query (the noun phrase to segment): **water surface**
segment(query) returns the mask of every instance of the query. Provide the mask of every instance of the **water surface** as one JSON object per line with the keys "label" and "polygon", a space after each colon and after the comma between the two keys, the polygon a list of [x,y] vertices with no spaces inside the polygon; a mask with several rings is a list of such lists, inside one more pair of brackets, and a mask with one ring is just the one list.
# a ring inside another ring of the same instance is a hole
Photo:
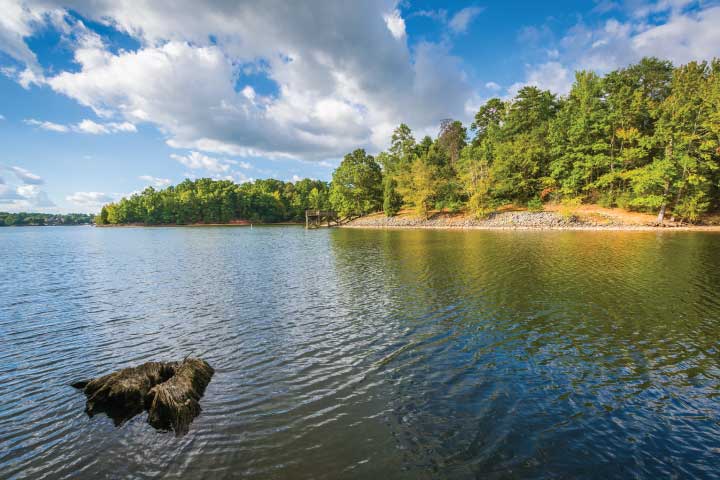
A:
{"label": "water surface", "polygon": [[[720,464],[720,235],[710,233],[314,230],[291,227],[243,228],[152,228],[33,227],[0,229],[0,478],[539,478],[718,477]],[[189,354],[205,358],[217,371],[201,402],[203,411],[183,438],[153,430],[141,415],[117,429],[107,417],[86,418],[83,396],[67,385],[73,381],[150,360],[177,360]]]}

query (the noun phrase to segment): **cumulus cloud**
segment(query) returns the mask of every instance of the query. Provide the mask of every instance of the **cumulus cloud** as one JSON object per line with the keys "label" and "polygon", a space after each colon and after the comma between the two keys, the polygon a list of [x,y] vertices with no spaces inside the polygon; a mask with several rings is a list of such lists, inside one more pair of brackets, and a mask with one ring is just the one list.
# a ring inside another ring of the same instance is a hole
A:
{"label": "cumulus cloud", "polygon": [[[410,42],[405,26],[406,6],[395,0],[370,0],[359,2],[269,0],[253,2],[178,0],[170,9],[165,2],[120,2],[109,0],[72,0],[72,16],[63,0],[0,0],[0,48],[15,61],[1,69],[24,86],[44,85],[92,109],[102,121],[88,121],[66,125],[38,120],[36,126],[56,131],[101,134],[132,131],[141,123],[157,126],[170,147],[212,156],[291,158],[317,162],[333,160],[360,146],[374,152],[387,146],[392,128],[405,121],[418,133],[436,132],[439,120],[450,117],[469,122],[479,93],[472,88],[461,59],[452,54],[452,38],[468,30],[483,8],[471,5],[451,14],[444,10],[410,12],[442,21],[450,34],[437,42]],[[574,69],[583,68],[605,71],[637,60],[645,55],[660,55],[678,63],[720,55],[719,7],[698,4],[691,8],[688,0],[630,1],[617,7],[605,4],[604,12],[628,11],[623,21],[611,20],[589,26],[581,22],[556,40],[549,26],[526,28],[522,41],[542,44],[542,60],[527,66],[524,79],[510,88],[532,83],[561,93],[568,90]],[[75,64],[71,70],[43,71],[25,39],[50,24],[60,31],[72,51]],[[77,19],[78,15],[118,30],[137,40],[140,46],[133,50],[110,49],[103,39]],[[216,174],[230,175],[227,161],[204,169]],[[271,92],[265,92],[246,77],[258,75]],[[176,155],[193,165],[199,160],[189,153]],[[485,88],[497,90],[491,81]]]}
{"label": "cumulus cloud", "polygon": [[0,204],[2,208],[12,211],[44,210],[50,208],[57,206],[40,187],[36,185],[23,185],[15,186],[4,184],[0,184]]}
{"label": "cumulus cloud", "polygon": [[48,209],[56,206],[41,186],[45,183],[41,177],[19,166],[6,166],[0,165],[0,169],[12,174],[9,182],[4,178],[0,178],[0,208],[11,211],[27,211],[31,210],[40,211]]}
{"label": "cumulus cloud", "polygon": [[38,185],[28,184],[21,185],[16,188],[16,192],[25,202],[34,207],[45,208],[54,207],[55,203],[50,199],[45,191],[41,190]]}
{"label": "cumulus cloud", "polygon": [[139,179],[149,183],[156,187],[165,187],[171,184],[173,182],[169,179],[165,178],[154,177],[149,175],[143,175],[138,177]]}
{"label": "cumulus cloud", "polygon": [[[117,1],[73,1],[73,10],[84,17],[107,24],[139,40],[142,46],[136,51],[110,51],[100,39],[73,23],[71,27],[81,32],[73,44],[76,69],[45,75],[42,83],[92,109],[102,118],[116,116],[131,124],[147,122],[159,127],[171,147],[225,155],[308,159],[315,161],[337,158],[353,148],[383,149],[389,141],[388,132],[403,120],[420,129],[436,125],[441,118],[464,116],[464,102],[472,92],[461,65],[444,45],[409,47],[402,15],[395,0],[373,0],[345,3],[340,9],[334,0],[307,3],[272,0],[259,4],[252,2],[180,2],[170,11],[158,1],[132,5]],[[260,95],[242,79],[249,67],[277,88],[273,94]],[[62,9],[52,1],[25,1],[26,10]],[[442,86],[443,95],[425,96],[429,86],[435,91],[447,78],[453,81]],[[474,14],[472,10],[459,17],[455,25],[462,27]]]}
{"label": "cumulus cloud", "polygon": [[471,7],[466,7],[454,14],[450,20],[448,25],[451,30],[456,33],[464,33],[473,19],[483,11],[483,8],[475,6],[469,6]]}
{"label": "cumulus cloud", "polygon": [[35,119],[26,119],[24,122],[29,125],[36,126],[42,129],[55,132],[64,133],[72,132],[97,135],[124,132],[136,132],[137,130],[134,124],[127,122],[119,122],[98,123],[88,119],[85,119],[76,124],[60,124],[48,121],[43,121]]}
{"label": "cumulus cloud", "polygon": [[0,187],[0,204],[4,204],[13,203],[20,200],[25,200],[22,196],[17,193],[16,189],[1,182]]}
{"label": "cumulus cloud", "polygon": [[203,169],[211,172],[218,173],[227,172],[230,168],[230,161],[226,160],[222,160],[208,156],[196,151],[191,151],[188,155],[171,154],[170,157],[189,168],[194,170],[199,169]]}
{"label": "cumulus cloud", "polygon": [[508,93],[513,97],[524,86],[535,86],[544,90],[549,90],[555,93],[564,94],[570,91],[573,81],[573,73],[567,68],[560,63],[552,61],[530,67],[529,66],[525,82],[516,82],[508,88]]}
{"label": "cumulus cloud", "polygon": [[[670,60],[677,65],[696,60],[706,60],[720,56],[720,5],[696,9],[686,9],[692,2],[681,0],[669,0],[657,2],[647,2],[639,0],[617,5],[616,9],[627,8],[629,3],[635,6],[630,10],[631,16],[627,21],[620,21],[614,18],[607,19],[597,26],[591,26],[581,21],[565,32],[559,40],[555,41],[547,27],[531,27],[523,30],[519,38],[521,42],[542,40],[548,61],[526,66],[526,80],[512,85],[508,90],[509,95],[524,85],[534,85],[560,93],[566,93],[573,82],[572,72],[576,70],[591,70],[602,74],[638,61],[643,57],[652,56]],[[647,16],[660,13],[667,15],[667,19],[655,25]],[[603,11],[612,10],[605,4]],[[554,48],[546,48],[549,43]]]}
{"label": "cumulus cloud", "polygon": [[3,51],[16,60],[21,62],[34,70],[39,71],[39,65],[35,55],[25,42],[25,38],[31,35],[38,24],[42,22],[46,11],[42,8],[30,9],[26,8],[19,2],[11,0],[0,0],[0,9],[3,13],[0,17],[0,43]]}

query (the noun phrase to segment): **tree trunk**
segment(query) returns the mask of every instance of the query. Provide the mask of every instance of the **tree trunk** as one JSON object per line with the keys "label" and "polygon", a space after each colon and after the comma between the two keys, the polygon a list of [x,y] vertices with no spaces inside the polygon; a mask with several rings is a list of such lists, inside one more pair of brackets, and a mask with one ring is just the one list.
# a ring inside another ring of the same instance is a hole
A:
{"label": "tree trunk", "polygon": [[667,197],[669,192],[670,184],[669,180],[666,184],[663,196],[663,200],[659,213],[658,212],[657,223],[660,225],[662,225],[664,221],[664,217],[666,212],[667,201]]}

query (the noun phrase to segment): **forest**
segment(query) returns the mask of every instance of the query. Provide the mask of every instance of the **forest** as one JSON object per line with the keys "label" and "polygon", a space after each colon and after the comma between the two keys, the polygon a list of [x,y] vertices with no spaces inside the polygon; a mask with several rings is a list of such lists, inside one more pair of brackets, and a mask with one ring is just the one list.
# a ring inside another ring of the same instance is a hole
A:
{"label": "forest", "polygon": [[699,222],[703,214],[720,208],[720,61],[692,62],[675,68],[671,62],[648,57],[635,64],[600,76],[590,71],[577,71],[571,91],[562,97],[529,85],[519,90],[512,99],[491,98],[481,105],[469,127],[454,119],[442,120],[437,137],[416,140],[408,125],[402,124],[393,131],[389,148],[373,157],[360,148],[346,155],[328,183],[309,179],[293,183],[267,179],[244,184],[206,179],[185,182],[160,191],[151,188],[103,208],[96,222],[110,224],[140,222],[150,224],[222,223],[234,219],[272,222],[302,219],[305,208],[333,208],[343,216],[360,215],[381,211],[391,217],[404,208],[413,208],[418,215],[426,217],[433,211],[463,212],[481,218],[508,204],[539,211],[547,201],[573,205],[592,202],[602,206],[657,213],[659,224],[668,216],[681,221]]}
{"label": "forest", "polygon": [[304,211],[308,208],[328,208],[328,182],[308,179],[295,182],[284,182],[279,180],[267,179],[238,184],[228,180],[215,180],[203,178],[194,181],[186,180],[177,185],[159,191],[150,186],[142,192],[104,206],[96,219],[97,224],[117,224],[140,223],[152,225],[165,224],[224,223],[239,219],[267,223],[304,220]]}
{"label": "forest", "polygon": [[93,223],[93,215],[76,213],[72,214],[23,213],[16,213],[0,212],[0,227],[7,226],[47,226],[70,225],[87,225]]}

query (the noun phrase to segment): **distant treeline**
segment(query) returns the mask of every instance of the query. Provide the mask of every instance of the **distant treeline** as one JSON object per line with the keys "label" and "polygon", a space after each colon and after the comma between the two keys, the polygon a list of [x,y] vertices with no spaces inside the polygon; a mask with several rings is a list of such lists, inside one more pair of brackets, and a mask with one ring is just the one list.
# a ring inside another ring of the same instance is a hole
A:
{"label": "distant treeline", "polygon": [[327,182],[306,179],[293,183],[270,179],[240,184],[225,180],[217,181],[205,178],[192,181],[188,179],[177,185],[159,191],[149,186],[142,192],[103,207],[96,220],[98,224],[116,224],[141,223],[153,225],[164,224],[225,223],[239,219],[261,222],[304,221],[304,211],[308,208],[329,208],[328,197],[328,186]]}
{"label": "distant treeline", "polygon": [[553,201],[576,205],[584,202],[656,213],[661,222],[668,211],[675,219],[696,222],[703,213],[720,208],[720,61],[694,62],[679,67],[655,58],[645,58],[637,64],[601,76],[587,71],[577,72],[570,92],[564,97],[530,86],[520,89],[513,99],[492,98],[480,107],[469,129],[459,121],[442,120],[437,138],[426,136],[418,142],[404,123],[393,132],[389,149],[374,157],[359,149],[347,155],[335,171],[331,183],[307,180],[292,184],[273,180],[263,180],[241,185],[205,179],[181,184],[159,192],[149,188],[141,194],[104,207],[97,223],[170,223],[223,222],[233,219],[272,221],[301,219],[304,208],[332,208],[344,215],[384,211],[389,217],[409,206],[425,217],[431,209],[464,210],[481,218],[508,202],[542,210],[544,202]]}
{"label": "distant treeline", "polygon": [[0,212],[0,227],[7,226],[46,226],[69,225],[84,225],[93,223],[93,215],[76,213],[72,214],[56,214],[34,213],[14,213]]}

